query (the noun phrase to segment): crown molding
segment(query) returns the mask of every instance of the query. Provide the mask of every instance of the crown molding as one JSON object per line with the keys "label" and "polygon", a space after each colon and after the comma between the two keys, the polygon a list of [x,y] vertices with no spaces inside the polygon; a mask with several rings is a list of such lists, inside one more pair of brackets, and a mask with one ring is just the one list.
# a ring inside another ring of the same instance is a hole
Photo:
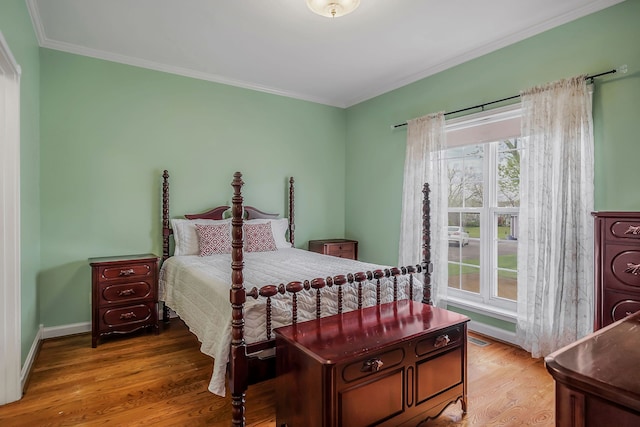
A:
{"label": "crown molding", "polygon": [[340,108],[347,108],[410,84],[448,69],[564,24],[622,2],[623,0],[598,0],[587,5],[518,32],[491,43],[476,47],[462,54],[450,58],[435,66],[427,68],[420,72],[409,75],[371,91],[363,92],[360,96],[347,100],[324,98],[262,85],[195,70],[155,62],[142,59],[89,48],[82,46],[48,39],[45,32],[39,12],[37,0],[27,0],[28,9],[40,47],[51,49],[128,65],[232,86]]}

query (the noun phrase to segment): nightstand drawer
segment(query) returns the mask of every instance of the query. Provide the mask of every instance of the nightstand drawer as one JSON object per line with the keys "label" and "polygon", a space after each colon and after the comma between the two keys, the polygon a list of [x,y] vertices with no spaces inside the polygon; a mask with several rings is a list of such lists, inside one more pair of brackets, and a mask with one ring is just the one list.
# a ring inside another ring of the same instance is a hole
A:
{"label": "nightstand drawer", "polygon": [[327,255],[356,260],[358,257],[358,242],[354,240],[344,239],[327,239],[323,240],[309,240],[309,251],[320,253]]}
{"label": "nightstand drawer", "polygon": [[116,304],[129,303],[150,298],[154,299],[154,289],[151,283],[144,281],[135,281],[137,282],[119,283],[104,283],[99,285],[100,291],[100,299],[99,303],[102,307],[103,304]]}
{"label": "nightstand drawer", "polygon": [[109,328],[113,326],[121,326],[129,324],[146,323],[151,320],[155,309],[155,303],[151,302],[149,303],[138,304],[129,306],[109,308],[104,308],[100,310],[100,329]]}
{"label": "nightstand drawer", "polygon": [[344,258],[355,259],[355,245],[351,243],[346,244],[337,244],[327,245],[325,254],[329,255]]}
{"label": "nightstand drawer", "polygon": [[99,269],[99,280],[103,281],[119,279],[136,279],[141,277],[145,277],[150,275],[152,271],[152,263],[144,263],[136,264],[128,263],[124,265],[103,267]]}

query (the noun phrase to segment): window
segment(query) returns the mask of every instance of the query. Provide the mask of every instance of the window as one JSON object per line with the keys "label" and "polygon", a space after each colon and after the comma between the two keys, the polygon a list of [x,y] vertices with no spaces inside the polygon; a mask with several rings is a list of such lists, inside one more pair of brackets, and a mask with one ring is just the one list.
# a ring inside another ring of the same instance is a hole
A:
{"label": "window", "polygon": [[[448,222],[448,297],[450,301],[476,307],[490,314],[495,312],[515,313],[517,300],[517,253],[520,161],[521,145],[518,138],[519,126],[512,125],[513,120],[519,122],[519,110],[509,113],[510,126],[505,126],[505,119],[491,121],[500,115],[490,116],[484,115],[480,121],[476,118],[459,121],[458,127],[447,125],[447,136],[449,147],[443,157],[448,175],[449,187]],[[464,137],[460,138],[459,128],[464,128]]]}

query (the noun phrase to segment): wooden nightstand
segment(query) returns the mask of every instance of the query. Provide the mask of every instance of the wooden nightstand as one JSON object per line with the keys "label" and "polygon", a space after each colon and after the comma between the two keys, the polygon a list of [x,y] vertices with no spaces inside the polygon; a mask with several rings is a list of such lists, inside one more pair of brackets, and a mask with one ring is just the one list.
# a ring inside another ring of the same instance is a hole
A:
{"label": "wooden nightstand", "polygon": [[358,241],[346,239],[326,239],[322,240],[309,240],[309,251],[345,258],[357,260],[358,258]]}
{"label": "wooden nightstand", "polygon": [[94,258],[89,259],[92,271],[92,347],[96,347],[99,338],[105,335],[127,333],[135,331],[145,327],[153,328],[155,333],[159,333],[157,305],[158,273],[158,257],[152,253],[136,255]]}

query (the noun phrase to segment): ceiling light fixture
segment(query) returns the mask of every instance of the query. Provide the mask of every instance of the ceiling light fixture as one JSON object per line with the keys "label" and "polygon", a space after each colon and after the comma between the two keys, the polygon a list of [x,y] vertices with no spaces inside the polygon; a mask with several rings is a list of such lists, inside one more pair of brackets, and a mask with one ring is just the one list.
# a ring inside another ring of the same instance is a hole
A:
{"label": "ceiling light fixture", "polygon": [[308,6],[313,12],[322,16],[333,18],[343,16],[348,14],[355,10],[360,5],[360,0],[306,0]]}

